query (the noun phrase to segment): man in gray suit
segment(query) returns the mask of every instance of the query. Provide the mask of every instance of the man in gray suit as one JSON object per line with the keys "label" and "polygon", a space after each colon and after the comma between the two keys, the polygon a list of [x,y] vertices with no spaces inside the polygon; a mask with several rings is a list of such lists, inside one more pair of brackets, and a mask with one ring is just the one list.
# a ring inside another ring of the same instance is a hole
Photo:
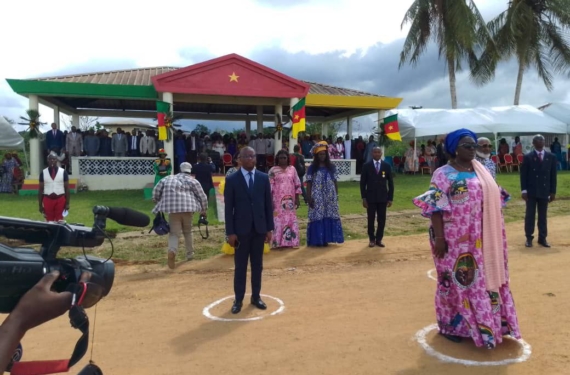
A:
{"label": "man in gray suit", "polygon": [[77,128],[74,126],[72,126],[71,131],[67,136],[66,143],[66,149],[70,157],[75,157],[80,156],[83,150],[83,138],[81,134],[77,132]]}
{"label": "man in gray suit", "polygon": [[121,128],[117,128],[117,134],[113,135],[111,146],[115,157],[125,157],[128,149],[128,143],[127,136],[126,136]]}

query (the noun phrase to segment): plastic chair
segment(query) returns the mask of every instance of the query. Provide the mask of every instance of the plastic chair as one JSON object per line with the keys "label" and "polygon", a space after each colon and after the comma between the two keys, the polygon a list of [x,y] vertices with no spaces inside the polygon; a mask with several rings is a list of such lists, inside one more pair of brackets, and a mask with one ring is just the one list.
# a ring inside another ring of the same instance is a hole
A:
{"label": "plastic chair", "polygon": [[226,172],[226,167],[232,167],[233,165],[233,159],[232,155],[228,153],[224,153],[222,157],[223,165],[222,165],[224,175]]}
{"label": "plastic chair", "polygon": [[513,160],[513,159],[512,155],[508,154],[505,154],[504,157],[504,163],[501,164],[501,166],[505,166],[508,172],[512,172]]}
{"label": "plastic chair", "polygon": [[423,157],[419,157],[419,162],[420,170],[422,175],[424,174],[424,170],[427,170],[429,175],[430,173],[431,175],[431,169],[429,165],[427,163],[425,158]]}
{"label": "plastic chair", "polygon": [[268,169],[274,166],[275,159],[274,155],[268,155],[266,158],[266,165]]}
{"label": "plastic chair", "polygon": [[500,165],[498,155],[497,156],[496,154],[491,156],[491,160],[493,161],[496,166],[496,171],[499,173],[501,173]]}

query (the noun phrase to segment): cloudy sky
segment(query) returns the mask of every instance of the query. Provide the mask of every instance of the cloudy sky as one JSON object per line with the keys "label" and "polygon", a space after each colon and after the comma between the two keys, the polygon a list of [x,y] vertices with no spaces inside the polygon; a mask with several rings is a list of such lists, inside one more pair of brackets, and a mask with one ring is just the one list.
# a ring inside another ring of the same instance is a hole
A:
{"label": "cloudy sky", "polygon": [[[296,78],[403,98],[402,108],[417,104],[427,108],[450,108],[449,84],[444,62],[438,60],[436,48],[429,48],[418,66],[398,69],[399,54],[408,28],[401,29],[401,20],[413,0],[228,0],[180,2],[175,0],[163,0],[144,7],[137,1],[100,0],[87,11],[76,1],[7,0],[1,2],[0,11],[4,16],[0,24],[2,59],[0,66],[0,114],[15,119],[25,114],[27,99],[16,95],[5,82],[5,78],[26,78],[154,66],[186,66],[230,53],[237,53]],[[480,89],[470,83],[467,73],[457,74],[459,108],[512,105],[516,78],[516,64],[510,62],[500,66],[494,82]],[[553,101],[570,102],[570,78],[557,77],[554,91],[548,92],[532,70],[524,76],[521,104],[538,105]],[[475,0],[485,19],[490,20],[507,6],[507,1],[489,0]],[[244,126],[240,124],[215,123],[210,126],[229,130]],[[50,109],[40,108],[43,121],[51,122],[54,114]],[[366,127],[373,123],[368,117],[359,120]]]}

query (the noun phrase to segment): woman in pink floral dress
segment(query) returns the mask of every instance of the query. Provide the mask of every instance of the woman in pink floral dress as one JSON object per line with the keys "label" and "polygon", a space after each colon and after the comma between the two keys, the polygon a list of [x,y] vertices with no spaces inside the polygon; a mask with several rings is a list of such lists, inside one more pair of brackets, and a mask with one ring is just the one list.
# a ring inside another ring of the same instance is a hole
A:
{"label": "woman in pink floral dress", "polygon": [[268,173],[272,192],[274,212],[274,223],[275,227],[272,242],[272,248],[299,247],[300,241],[299,236],[298,219],[297,221],[296,210],[300,205],[300,201],[299,197],[302,193],[300,180],[294,167],[290,165],[290,161],[288,152],[284,150],[280,150],[276,156],[277,165],[271,168]]}
{"label": "woman in pink floral dress", "polygon": [[434,171],[429,191],[413,199],[414,204],[422,209],[422,215],[431,219],[429,238],[438,279],[435,300],[436,316],[440,334],[455,342],[459,342],[463,338],[472,338],[476,346],[492,349],[502,342],[504,334],[517,339],[521,338],[515,306],[509,285],[509,279],[507,245],[501,208],[509,197],[496,183],[488,171],[474,159],[478,141],[475,134],[464,128],[448,134],[445,143],[446,152],[451,155],[451,162]]}

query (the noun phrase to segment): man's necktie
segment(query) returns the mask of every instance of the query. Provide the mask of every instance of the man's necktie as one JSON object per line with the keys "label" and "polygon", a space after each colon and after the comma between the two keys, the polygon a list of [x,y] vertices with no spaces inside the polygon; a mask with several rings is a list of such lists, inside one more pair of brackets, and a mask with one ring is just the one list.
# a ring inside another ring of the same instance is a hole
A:
{"label": "man's necktie", "polygon": [[248,171],[249,177],[248,187],[250,194],[253,194],[253,183],[254,185],[253,177],[253,173]]}
{"label": "man's necktie", "polygon": [[379,168],[380,170],[379,166],[380,166],[379,162],[374,163],[376,164],[376,172],[378,175],[379,172]]}
{"label": "man's necktie", "polygon": [[539,158],[542,163],[543,160],[543,154],[541,151],[539,154]]}

